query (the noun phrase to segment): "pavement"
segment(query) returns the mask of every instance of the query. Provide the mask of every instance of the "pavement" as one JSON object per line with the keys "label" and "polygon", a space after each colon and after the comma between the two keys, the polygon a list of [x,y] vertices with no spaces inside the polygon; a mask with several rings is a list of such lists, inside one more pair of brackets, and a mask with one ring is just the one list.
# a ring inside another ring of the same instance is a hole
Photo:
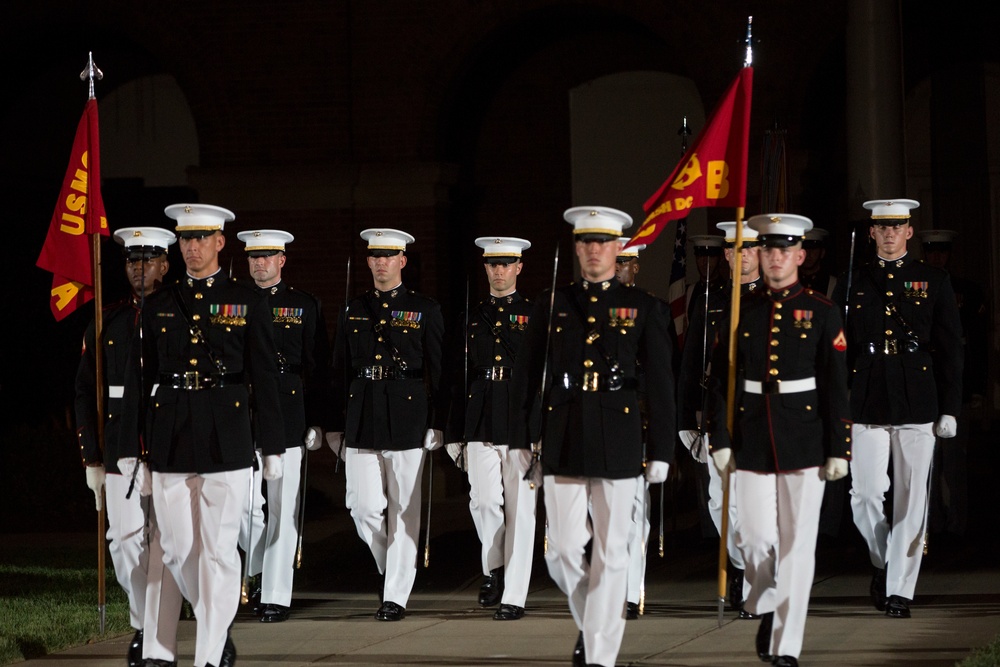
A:
{"label": "pavement", "polygon": [[[421,562],[414,590],[402,622],[376,622],[378,576],[373,563],[337,496],[336,480],[322,493],[310,487],[303,553],[303,567],[297,572],[291,617],[284,623],[262,624],[243,606],[231,630],[241,667],[325,665],[544,666],[569,664],[577,633],[565,599],[548,576],[542,555],[544,519],[540,521],[533,575],[524,619],[508,622],[492,621],[493,609],[479,608],[476,599],[480,582],[478,543],[459,482],[448,472],[435,491],[430,542],[421,535],[421,547],[427,546],[427,568]],[[910,619],[891,619],[873,609],[868,594],[871,571],[866,549],[846,516],[847,525],[837,538],[824,537],[817,549],[817,565],[800,665],[951,667],[1000,634],[1000,562],[996,538],[980,541],[931,536]],[[658,512],[654,509],[647,567],[643,616],[627,623],[617,665],[745,667],[762,664],[753,650],[758,621],[740,619],[727,609],[719,626],[715,573],[718,538],[704,537],[696,512],[672,512],[666,520],[663,555],[659,555]],[[33,667],[121,667],[131,634],[114,637],[21,663]],[[179,630],[179,666],[192,665],[196,623],[183,621]]]}

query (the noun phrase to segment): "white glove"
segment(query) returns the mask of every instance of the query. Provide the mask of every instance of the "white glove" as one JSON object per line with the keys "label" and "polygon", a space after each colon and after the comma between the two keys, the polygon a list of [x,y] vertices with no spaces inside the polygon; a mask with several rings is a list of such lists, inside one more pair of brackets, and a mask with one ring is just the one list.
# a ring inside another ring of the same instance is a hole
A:
{"label": "white glove", "polygon": [[343,460],[344,459],[343,444],[343,432],[326,432],[325,437],[327,444],[337,457]]}
{"label": "white glove", "polygon": [[308,427],[304,438],[304,444],[307,450],[314,451],[320,448],[322,441],[322,431],[321,427],[315,426]]}
{"label": "white glove", "polygon": [[282,478],[283,472],[282,459],[280,455],[267,455],[263,457],[263,470],[262,475],[264,480],[272,481]]}
{"label": "white glove", "polygon": [[645,476],[648,483],[653,484],[663,483],[667,478],[669,470],[669,463],[662,461],[648,461],[646,469]]}
{"label": "white glove", "polygon": [[826,459],[824,470],[824,476],[827,481],[836,481],[845,477],[848,471],[848,461],[843,458],[831,457]]}
{"label": "white glove", "polygon": [[423,440],[423,448],[429,451],[433,451],[443,446],[443,433],[441,430],[433,429],[428,429]]}
{"label": "white glove", "polygon": [[733,461],[731,448],[726,448],[722,449],[718,449],[711,452],[712,459],[717,469],[721,474],[725,474],[726,472],[735,470],[735,462]]}
{"label": "white glove", "polygon": [[145,497],[151,495],[151,476],[145,463],[140,461],[135,457],[127,457],[119,459],[117,463],[119,470],[125,479],[131,484],[134,478],[134,485],[133,490],[137,490],[141,496]]}
{"label": "white glove", "polygon": [[957,424],[955,416],[945,415],[941,415],[934,427],[934,432],[937,437],[944,438],[951,438],[956,436],[957,430]]}
{"label": "white glove", "polygon": [[708,449],[709,437],[707,433],[702,435],[697,430],[681,430],[678,434],[683,444],[689,451],[694,459],[702,463],[708,463]]}
{"label": "white glove", "polygon": [[86,480],[87,486],[95,493],[96,507],[97,512],[102,510],[102,491],[105,485],[105,480],[106,474],[104,465],[98,465],[94,466],[88,466],[85,468],[86,472]]}
{"label": "white glove", "polygon": [[462,442],[452,442],[445,445],[446,450],[451,459],[455,462],[456,466],[465,471],[467,471],[467,461],[465,455],[465,448]]}

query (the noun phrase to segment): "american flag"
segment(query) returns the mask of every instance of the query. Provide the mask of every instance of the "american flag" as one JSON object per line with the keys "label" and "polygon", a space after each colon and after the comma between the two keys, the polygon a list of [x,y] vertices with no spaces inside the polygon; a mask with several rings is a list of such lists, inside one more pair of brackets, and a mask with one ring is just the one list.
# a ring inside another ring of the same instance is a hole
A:
{"label": "american flag", "polygon": [[687,224],[685,218],[677,221],[676,225],[673,257],[667,295],[667,300],[670,306],[672,320],[677,334],[677,343],[682,349],[684,334],[686,327],[686,230]]}

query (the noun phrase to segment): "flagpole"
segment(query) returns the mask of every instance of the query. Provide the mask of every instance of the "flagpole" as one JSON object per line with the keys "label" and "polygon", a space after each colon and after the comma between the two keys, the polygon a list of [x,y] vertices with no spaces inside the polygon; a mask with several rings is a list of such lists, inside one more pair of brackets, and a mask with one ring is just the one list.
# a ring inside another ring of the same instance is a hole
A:
{"label": "flagpole", "polygon": [[[96,380],[95,385],[97,414],[96,431],[97,442],[103,456],[105,450],[104,441],[105,408],[104,403],[104,372],[102,339],[103,323],[103,307],[101,261],[101,244],[100,223],[94,224],[95,207],[88,205],[85,212],[86,222],[86,229],[91,231],[91,241],[92,273],[94,281],[95,335],[95,350]],[[104,636],[106,627],[106,567],[105,563],[106,545],[105,529],[106,521],[105,509],[106,498],[98,513],[98,595],[99,633]],[[103,78],[103,73],[94,64],[92,52],[88,52],[88,64],[80,74],[80,78],[88,83],[88,100],[96,100],[94,82]],[[88,197],[99,185],[90,180],[87,187]]]}
{"label": "flagpole", "polygon": [[[734,264],[732,275],[728,358],[727,399],[726,427],[733,441],[735,413],[736,355],[741,286],[741,267],[743,239],[742,227],[745,210],[743,205],[736,208],[734,255]],[[723,494],[720,524],[720,541],[718,565],[718,625],[722,627],[724,606],[726,597],[728,567],[728,523],[730,496],[730,469],[720,471],[722,479]],[[744,67],[750,67],[752,63],[752,16],[748,16],[745,41],[746,49]]]}

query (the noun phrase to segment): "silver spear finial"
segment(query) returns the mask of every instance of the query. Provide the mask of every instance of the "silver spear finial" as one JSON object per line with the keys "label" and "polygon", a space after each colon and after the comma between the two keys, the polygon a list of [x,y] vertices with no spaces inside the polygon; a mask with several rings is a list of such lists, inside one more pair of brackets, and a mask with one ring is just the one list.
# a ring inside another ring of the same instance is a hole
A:
{"label": "silver spear finial", "polygon": [[752,46],[752,16],[748,16],[745,41],[746,53],[744,63],[744,67],[750,67],[752,64],[753,51]]}
{"label": "silver spear finial", "polygon": [[94,81],[103,79],[103,72],[94,64],[92,52],[88,52],[88,63],[84,70],[80,73],[80,79],[84,81],[88,81],[89,93],[88,99],[95,99]]}

